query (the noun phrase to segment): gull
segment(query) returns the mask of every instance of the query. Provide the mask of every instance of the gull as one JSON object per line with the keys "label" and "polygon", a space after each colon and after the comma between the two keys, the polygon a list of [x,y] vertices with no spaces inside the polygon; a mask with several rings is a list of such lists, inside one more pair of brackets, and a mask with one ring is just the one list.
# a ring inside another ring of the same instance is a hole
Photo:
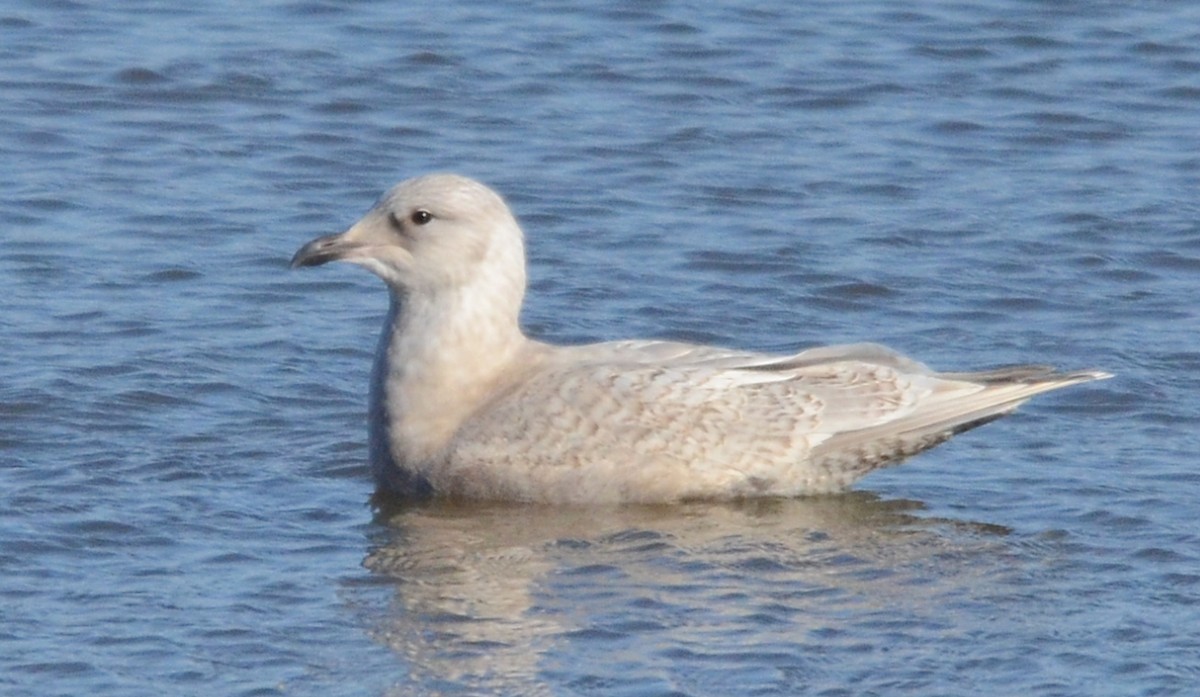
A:
{"label": "gull", "polygon": [[401,495],[556,504],[647,503],[813,495],[840,492],[874,469],[890,465],[1011,412],[1035,394],[1112,376],[1097,369],[1062,373],[1043,366],[1017,366],[977,372],[940,373],[882,346],[859,344],[813,348],[791,355],[775,355],[668,341],[632,340],[563,347],[527,338],[518,324],[526,285],[523,233],[502,196],[477,181],[455,174],[431,174],[403,181],[385,193],[362,219],[344,232],[311,240],[290,260],[293,269],[342,260],[365,268],[385,281],[391,300],[375,359],[369,391],[369,459],[378,488]]}

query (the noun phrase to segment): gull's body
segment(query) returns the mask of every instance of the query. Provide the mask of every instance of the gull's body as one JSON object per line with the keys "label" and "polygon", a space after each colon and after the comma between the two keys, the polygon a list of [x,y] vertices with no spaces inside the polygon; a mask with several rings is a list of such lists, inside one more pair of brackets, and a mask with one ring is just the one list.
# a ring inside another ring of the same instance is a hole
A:
{"label": "gull's body", "polygon": [[480,183],[454,175],[431,175],[406,181],[386,193],[366,216],[343,234],[315,239],[295,254],[294,267],[342,259],[365,267],[387,282],[392,300],[377,354],[370,394],[371,465],[380,487],[401,493],[556,503],[645,502],[814,494],[840,491],[870,471],[898,461],[1011,411],[1035,394],[1109,376],[1096,370],[1064,374],[1034,365],[975,373],[940,373],[882,347],[868,344],[813,349],[787,357],[668,342],[630,341],[559,347],[526,338],[517,324],[526,285],[523,234],[502,198]]}

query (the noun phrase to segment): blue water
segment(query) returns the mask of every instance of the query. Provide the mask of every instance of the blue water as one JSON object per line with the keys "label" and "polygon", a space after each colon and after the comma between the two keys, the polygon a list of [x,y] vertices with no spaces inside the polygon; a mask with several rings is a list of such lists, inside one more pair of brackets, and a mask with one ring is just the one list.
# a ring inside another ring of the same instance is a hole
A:
{"label": "blue water", "polygon": [[[0,6],[0,692],[5,695],[1184,695],[1200,681],[1200,350],[1200,29],[1200,6],[1187,2],[611,3],[584,10],[547,3],[444,2],[428,10],[382,2],[81,2],[29,0]],[[1117,372],[1117,379],[1043,397],[1009,418],[863,481],[847,496],[730,505],[589,509],[371,503],[364,425],[367,372],[386,298],[377,280],[349,266],[289,273],[286,260],[304,240],[347,227],[394,181],[431,170],[453,170],[485,180],[507,196],[529,234],[531,290],[524,320],[531,334],[558,341],[657,336],[781,351],[824,342],[880,340],[945,370],[1032,361]]]}

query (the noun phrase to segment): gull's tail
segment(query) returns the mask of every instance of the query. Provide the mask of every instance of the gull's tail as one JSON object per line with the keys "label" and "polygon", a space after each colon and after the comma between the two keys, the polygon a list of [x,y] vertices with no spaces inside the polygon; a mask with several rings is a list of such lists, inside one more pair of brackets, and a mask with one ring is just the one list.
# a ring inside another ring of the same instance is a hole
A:
{"label": "gull's tail", "polygon": [[1032,397],[1042,393],[1081,383],[1112,378],[1112,374],[1097,369],[1058,373],[1046,366],[1014,366],[979,372],[940,373],[935,376],[946,382],[927,400],[926,405],[907,416],[885,424],[837,434],[814,448],[813,459],[843,466],[856,460],[864,472],[895,463],[938,444],[957,434],[977,427],[1009,414]]}

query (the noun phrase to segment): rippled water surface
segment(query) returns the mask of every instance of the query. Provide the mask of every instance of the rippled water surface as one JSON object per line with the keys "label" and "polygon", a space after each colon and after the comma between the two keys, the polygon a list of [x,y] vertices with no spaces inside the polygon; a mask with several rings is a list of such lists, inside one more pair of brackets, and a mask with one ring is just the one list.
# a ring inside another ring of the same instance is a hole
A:
{"label": "rippled water surface", "polygon": [[[0,694],[13,695],[964,695],[1184,695],[1200,684],[1200,397],[1200,222],[1200,8],[1187,2],[771,3],[618,2],[573,9],[551,3],[445,2],[430,10],[383,2],[25,2],[0,7]],[[367,371],[386,298],[377,280],[349,266],[289,273],[286,260],[305,239],[345,228],[393,181],[432,170],[455,170],[485,180],[507,195],[529,233],[531,290],[524,321],[535,336],[564,342],[649,335],[780,351],[831,341],[880,340],[946,370],[1028,361],[1113,370],[1119,378],[1046,396],[1009,418],[863,481],[847,496],[727,505],[585,509],[371,502],[364,420]]]}

